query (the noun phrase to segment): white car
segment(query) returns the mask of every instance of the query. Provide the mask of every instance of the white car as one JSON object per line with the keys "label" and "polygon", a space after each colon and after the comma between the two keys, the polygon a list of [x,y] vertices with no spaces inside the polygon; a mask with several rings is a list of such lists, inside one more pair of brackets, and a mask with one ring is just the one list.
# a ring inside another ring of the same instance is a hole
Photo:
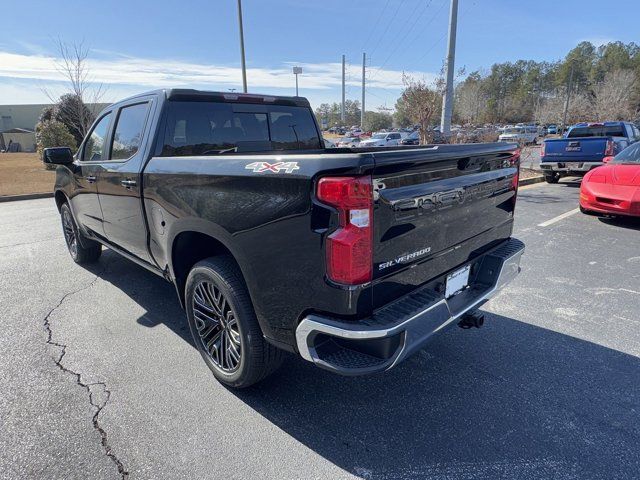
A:
{"label": "white car", "polygon": [[510,127],[504,128],[503,132],[499,136],[499,142],[531,144],[537,142],[538,134],[538,128],[535,126],[517,126],[515,127]]}
{"label": "white car", "polygon": [[334,142],[325,138],[323,138],[324,142],[325,148],[336,148],[337,146]]}
{"label": "white car", "polygon": [[360,148],[367,147],[378,147],[397,146],[402,138],[402,135],[398,132],[390,132],[386,133],[376,133],[366,140],[362,140],[359,145]]}
{"label": "white car", "polygon": [[352,148],[359,147],[361,141],[359,137],[347,136],[337,139],[336,143],[337,147],[345,147]]}

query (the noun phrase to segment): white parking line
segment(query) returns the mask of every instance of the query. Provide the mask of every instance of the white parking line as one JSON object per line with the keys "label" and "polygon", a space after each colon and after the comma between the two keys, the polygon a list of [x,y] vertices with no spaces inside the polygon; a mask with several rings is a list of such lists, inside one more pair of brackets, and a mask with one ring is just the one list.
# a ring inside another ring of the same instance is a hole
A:
{"label": "white parking line", "polygon": [[545,227],[549,226],[566,218],[579,212],[579,208],[577,208],[562,214],[554,218],[539,224],[537,225],[540,227]]}

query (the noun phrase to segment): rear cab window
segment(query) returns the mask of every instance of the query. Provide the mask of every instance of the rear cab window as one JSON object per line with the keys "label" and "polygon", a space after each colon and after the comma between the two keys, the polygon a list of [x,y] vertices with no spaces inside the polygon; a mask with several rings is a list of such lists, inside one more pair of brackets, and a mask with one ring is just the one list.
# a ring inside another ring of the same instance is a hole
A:
{"label": "rear cab window", "polygon": [[261,153],[286,150],[323,150],[310,109],[306,107],[295,106],[231,103],[207,101],[168,101],[166,124],[161,156],[196,156],[241,153]]}
{"label": "rear cab window", "polygon": [[624,137],[626,136],[623,125],[615,125],[609,126],[600,125],[594,126],[575,127],[570,130],[566,138],[591,137],[605,137],[609,136],[614,137]]}

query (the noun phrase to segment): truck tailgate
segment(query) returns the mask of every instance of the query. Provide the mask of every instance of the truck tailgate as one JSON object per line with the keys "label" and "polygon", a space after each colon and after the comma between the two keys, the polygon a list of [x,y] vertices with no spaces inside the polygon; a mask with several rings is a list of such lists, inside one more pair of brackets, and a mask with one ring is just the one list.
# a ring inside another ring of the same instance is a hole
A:
{"label": "truck tailgate", "polygon": [[608,137],[586,137],[580,138],[554,139],[545,141],[545,155],[542,161],[553,162],[597,162],[603,159],[607,145]]}
{"label": "truck tailgate", "polygon": [[373,177],[375,205],[374,209],[373,306],[377,308],[409,292],[423,284],[463,264],[507,239],[511,235],[519,164],[516,144],[443,145],[409,151],[384,151],[374,155],[375,165]]}

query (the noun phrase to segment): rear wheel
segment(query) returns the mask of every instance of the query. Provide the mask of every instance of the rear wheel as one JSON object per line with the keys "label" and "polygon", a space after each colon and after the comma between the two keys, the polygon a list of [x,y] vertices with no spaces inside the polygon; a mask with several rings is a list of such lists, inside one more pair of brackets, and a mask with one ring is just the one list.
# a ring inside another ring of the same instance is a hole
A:
{"label": "rear wheel", "polygon": [[556,184],[559,182],[560,176],[558,173],[554,173],[550,174],[546,174],[544,175],[545,179],[546,182],[550,184]]}
{"label": "rear wheel", "polygon": [[74,219],[68,204],[64,203],[61,208],[61,217],[63,232],[68,249],[73,261],[79,264],[92,263],[97,261],[101,255],[102,247],[99,243],[87,238],[80,232]]}
{"label": "rear wheel", "polygon": [[189,325],[194,342],[206,363],[218,381],[230,387],[241,388],[247,387],[261,380],[278,368],[282,360],[283,352],[265,341],[259,325],[247,290],[240,271],[231,257],[222,256],[209,258],[196,264],[189,274],[186,285],[185,303]]}

